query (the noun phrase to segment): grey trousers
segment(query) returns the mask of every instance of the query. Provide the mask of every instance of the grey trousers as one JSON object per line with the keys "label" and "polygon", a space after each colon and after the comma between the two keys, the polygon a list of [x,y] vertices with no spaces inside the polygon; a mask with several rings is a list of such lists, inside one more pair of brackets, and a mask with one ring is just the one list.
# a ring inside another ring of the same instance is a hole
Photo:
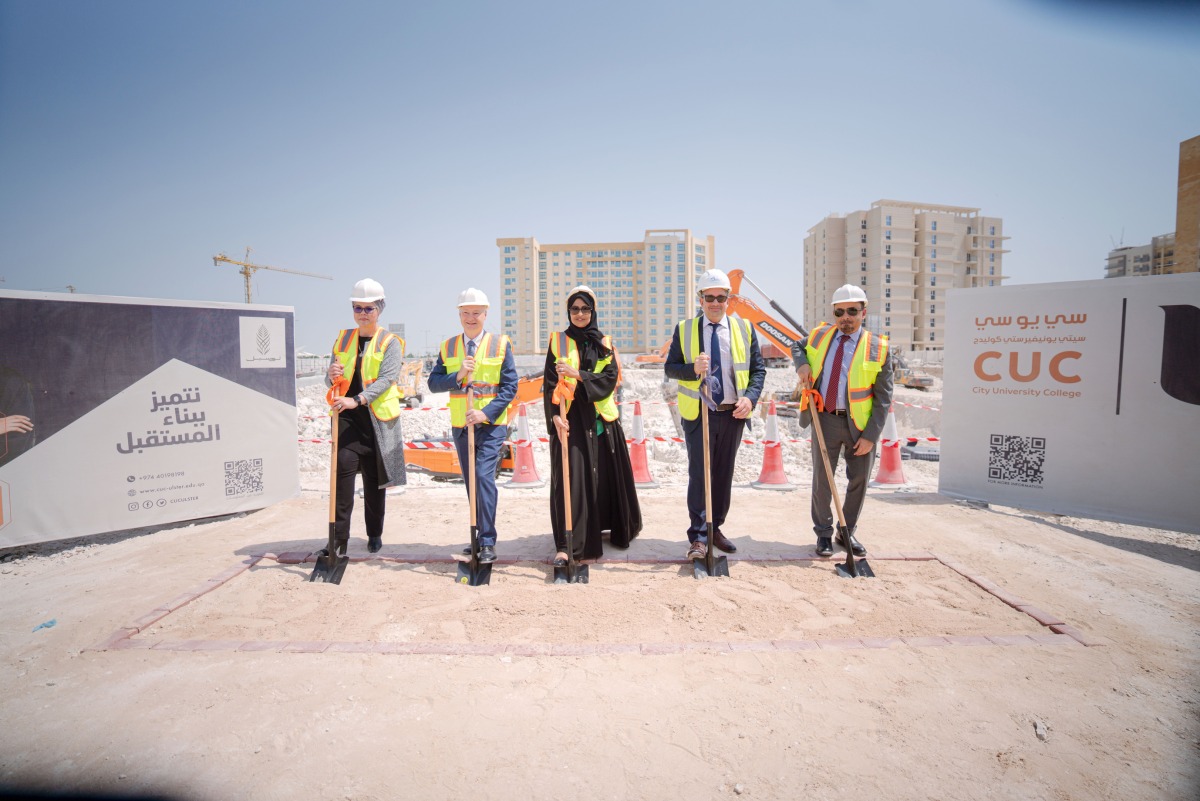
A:
{"label": "grey trousers", "polygon": [[[846,453],[846,474],[848,485],[842,498],[843,512],[848,530],[853,534],[865,499],[865,493],[874,462],[877,446],[868,454],[861,456],[852,456],[855,443],[849,418],[822,412],[812,423],[821,425],[830,462],[835,478],[841,452],[844,446]],[[817,436],[814,431],[812,438],[813,477],[811,515],[815,534],[819,537],[832,537],[837,520],[831,505],[832,495],[821,458]]]}

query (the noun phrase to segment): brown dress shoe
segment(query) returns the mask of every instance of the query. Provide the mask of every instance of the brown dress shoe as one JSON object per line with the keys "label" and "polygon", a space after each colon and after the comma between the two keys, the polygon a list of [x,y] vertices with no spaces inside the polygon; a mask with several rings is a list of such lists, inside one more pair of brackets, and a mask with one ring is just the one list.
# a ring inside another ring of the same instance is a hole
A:
{"label": "brown dress shoe", "polygon": [[731,542],[723,533],[716,531],[713,535],[713,544],[717,549],[726,553],[733,553],[737,551],[736,545]]}

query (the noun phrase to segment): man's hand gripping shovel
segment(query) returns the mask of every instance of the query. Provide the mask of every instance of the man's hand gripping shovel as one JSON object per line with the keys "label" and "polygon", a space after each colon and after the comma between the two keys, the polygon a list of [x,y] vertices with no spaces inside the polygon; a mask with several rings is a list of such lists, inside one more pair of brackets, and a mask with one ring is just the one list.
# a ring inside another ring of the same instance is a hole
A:
{"label": "man's hand gripping shovel", "polygon": [[[576,561],[573,543],[573,521],[570,477],[568,432],[560,426],[557,431],[561,447],[562,479],[564,502],[564,530],[568,555],[566,567],[554,567],[554,584],[589,583],[589,566]],[[562,420],[565,424],[570,404],[573,398],[574,387],[566,382],[565,377],[561,377],[553,392],[552,400],[559,407]]]}
{"label": "man's hand gripping shovel", "polygon": [[347,554],[338,552],[336,536],[336,497],[339,411],[335,404],[336,400],[344,395],[350,384],[350,380],[343,375],[335,379],[325,398],[332,408],[332,444],[331,448],[328,539],[327,547],[318,552],[315,567],[308,581],[340,584],[349,560]]}
{"label": "man's hand gripping shovel", "polygon": [[799,387],[800,395],[800,412],[809,408],[813,427],[817,440],[828,484],[831,490],[835,509],[839,520],[838,537],[846,545],[847,558],[845,563],[836,565],[836,572],[842,578],[868,577],[876,577],[865,558],[855,559],[850,543],[850,533],[845,522],[843,508],[823,435],[819,414],[823,409],[823,401],[821,395],[814,389],[807,385],[803,385]]}

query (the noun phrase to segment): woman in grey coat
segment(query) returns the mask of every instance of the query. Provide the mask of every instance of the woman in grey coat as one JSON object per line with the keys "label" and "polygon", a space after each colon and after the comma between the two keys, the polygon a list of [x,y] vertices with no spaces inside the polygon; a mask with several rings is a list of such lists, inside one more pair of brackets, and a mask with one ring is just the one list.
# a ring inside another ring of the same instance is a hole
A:
{"label": "woman in grey coat", "polygon": [[385,305],[385,295],[382,285],[371,279],[363,279],[356,284],[350,299],[356,328],[342,330],[334,343],[325,385],[343,384],[332,407],[338,412],[338,439],[335,520],[338,553],[346,553],[354,501],[355,477],[361,472],[363,479],[364,512],[369,552],[374,553],[381,549],[387,487],[406,484],[404,445],[400,420],[402,401],[397,385],[403,360],[404,341],[380,326],[378,321]]}

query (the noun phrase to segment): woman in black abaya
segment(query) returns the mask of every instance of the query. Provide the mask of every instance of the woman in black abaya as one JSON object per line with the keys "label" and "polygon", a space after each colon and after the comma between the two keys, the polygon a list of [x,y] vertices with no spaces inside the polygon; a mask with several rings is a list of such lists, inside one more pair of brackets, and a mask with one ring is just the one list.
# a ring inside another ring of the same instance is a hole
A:
{"label": "woman in black abaya", "polygon": [[619,359],[610,338],[603,335],[596,323],[596,302],[594,293],[586,286],[575,287],[568,299],[569,327],[551,337],[546,359],[543,391],[551,458],[551,518],[556,549],[555,566],[565,566],[567,558],[563,508],[561,436],[566,436],[568,445],[572,510],[572,536],[576,559],[595,559],[603,554],[602,533],[608,531],[613,545],[624,549],[641,532],[642,522],[627,446],[615,399],[620,373]]}

